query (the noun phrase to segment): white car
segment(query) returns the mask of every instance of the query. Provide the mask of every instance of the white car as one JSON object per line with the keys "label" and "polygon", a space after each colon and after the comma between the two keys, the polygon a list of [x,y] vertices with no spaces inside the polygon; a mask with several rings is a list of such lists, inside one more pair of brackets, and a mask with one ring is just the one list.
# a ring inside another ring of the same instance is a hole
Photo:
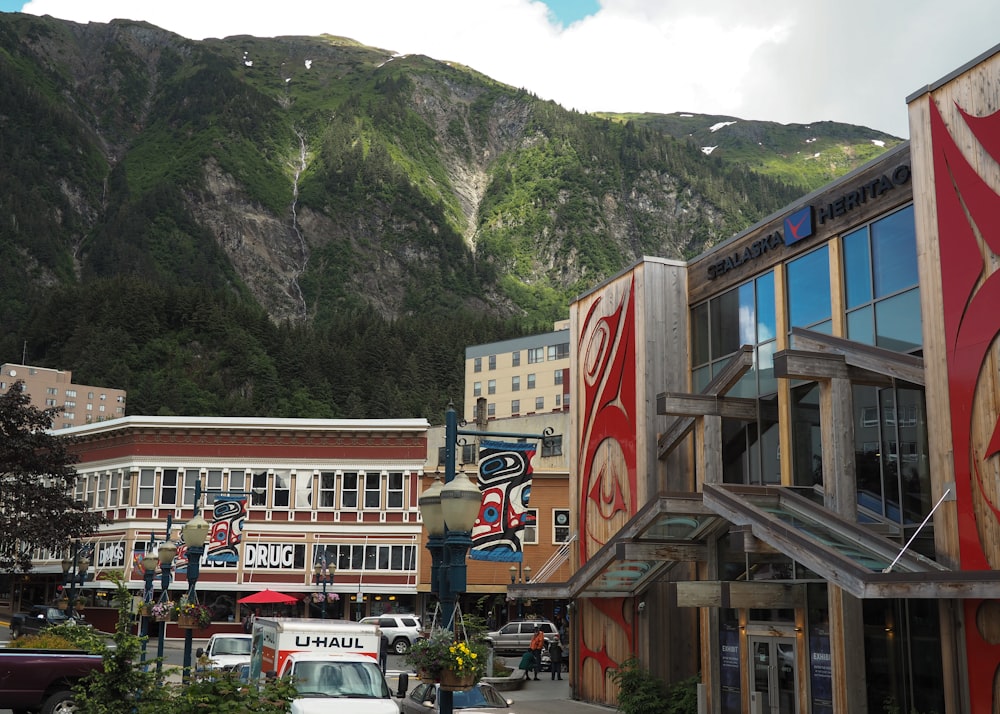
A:
{"label": "white car", "polygon": [[209,668],[219,670],[226,670],[233,669],[249,660],[251,656],[251,635],[245,634],[214,634],[210,638],[206,648],[198,648],[196,655],[199,659],[206,655],[209,660]]}
{"label": "white car", "polygon": [[360,620],[362,624],[377,624],[384,635],[388,638],[391,651],[401,655],[408,653],[413,643],[422,638],[420,620],[414,615],[402,614],[365,617]]}

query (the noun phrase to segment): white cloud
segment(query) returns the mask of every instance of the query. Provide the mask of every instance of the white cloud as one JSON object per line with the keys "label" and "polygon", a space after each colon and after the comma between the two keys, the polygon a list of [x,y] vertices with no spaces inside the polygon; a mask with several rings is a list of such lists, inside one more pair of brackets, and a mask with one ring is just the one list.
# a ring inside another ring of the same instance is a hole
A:
{"label": "white cloud", "polygon": [[993,46],[1000,17],[1000,4],[992,0],[886,0],[880,4],[855,0],[812,0],[806,3],[775,3],[768,0],[717,0],[712,4],[675,0],[602,0],[600,12],[564,28],[551,24],[544,4],[538,0],[371,0],[361,3],[285,0],[279,5],[253,0],[142,2],[130,0],[32,0],[23,11],[83,22],[127,18],[145,21],[194,39],[242,34],[261,36],[334,34],[405,55],[415,53],[466,64],[491,77],[580,111],[693,112],[799,124],[829,119],[865,125],[900,136],[908,136],[905,99],[913,91],[936,80]]}

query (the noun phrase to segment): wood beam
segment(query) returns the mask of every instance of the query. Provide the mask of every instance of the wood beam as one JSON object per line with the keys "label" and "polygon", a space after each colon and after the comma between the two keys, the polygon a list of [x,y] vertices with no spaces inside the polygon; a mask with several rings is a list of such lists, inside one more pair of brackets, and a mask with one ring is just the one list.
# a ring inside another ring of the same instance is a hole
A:
{"label": "wood beam", "polygon": [[657,415],[679,415],[695,417],[704,416],[718,416],[748,421],[757,420],[757,401],[753,399],[730,397],[721,397],[713,395],[664,392],[657,396]]}
{"label": "wood beam", "polygon": [[618,544],[616,553],[619,560],[636,560],[686,562],[704,562],[707,558],[707,550],[704,544],[684,543],[628,542]]}
{"label": "wood beam", "polygon": [[791,334],[792,344],[796,350],[831,353],[844,355],[847,365],[921,386],[925,384],[924,363],[921,358],[903,354],[890,350],[867,345],[801,328],[793,328]]}

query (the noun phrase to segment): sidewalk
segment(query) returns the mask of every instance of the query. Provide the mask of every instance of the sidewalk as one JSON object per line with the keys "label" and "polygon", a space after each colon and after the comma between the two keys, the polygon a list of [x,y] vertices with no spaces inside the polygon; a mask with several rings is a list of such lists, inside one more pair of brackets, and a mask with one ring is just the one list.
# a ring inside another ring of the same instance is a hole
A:
{"label": "sidewalk", "polygon": [[538,681],[532,679],[525,682],[522,689],[504,694],[514,702],[513,709],[519,714],[574,714],[579,712],[595,714],[611,714],[617,710],[613,708],[571,700],[568,677],[564,675],[563,680],[552,681],[547,673],[543,672]]}

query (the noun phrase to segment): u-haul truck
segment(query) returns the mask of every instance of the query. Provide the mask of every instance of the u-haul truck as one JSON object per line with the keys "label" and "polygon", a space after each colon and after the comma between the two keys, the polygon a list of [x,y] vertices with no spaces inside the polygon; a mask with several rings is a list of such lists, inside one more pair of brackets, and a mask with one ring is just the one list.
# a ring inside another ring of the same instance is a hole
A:
{"label": "u-haul truck", "polygon": [[[381,633],[376,625],[348,621],[282,618],[256,618],[253,629],[251,652],[251,679],[273,675],[294,679],[299,696],[292,701],[291,714],[327,714],[333,707],[348,704],[351,714],[399,714],[399,708],[392,696],[378,663],[378,656]],[[407,680],[405,674],[401,677],[399,697],[405,695]]]}

